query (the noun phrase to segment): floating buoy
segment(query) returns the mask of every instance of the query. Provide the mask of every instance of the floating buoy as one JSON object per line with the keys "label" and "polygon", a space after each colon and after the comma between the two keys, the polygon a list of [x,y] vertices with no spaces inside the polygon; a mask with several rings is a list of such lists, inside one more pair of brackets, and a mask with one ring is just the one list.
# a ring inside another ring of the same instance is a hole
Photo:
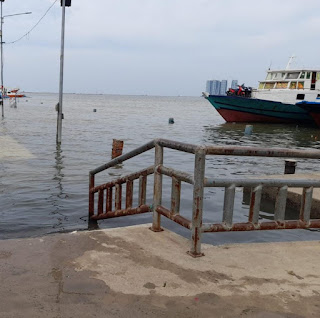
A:
{"label": "floating buoy", "polygon": [[252,134],[253,126],[251,125],[246,125],[245,130],[245,135],[251,135]]}
{"label": "floating buoy", "polygon": [[94,109],[93,108],[93,112],[96,112],[98,110]]}
{"label": "floating buoy", "polygon": [[169,118],[169,124],[174,124],[174,118]]}

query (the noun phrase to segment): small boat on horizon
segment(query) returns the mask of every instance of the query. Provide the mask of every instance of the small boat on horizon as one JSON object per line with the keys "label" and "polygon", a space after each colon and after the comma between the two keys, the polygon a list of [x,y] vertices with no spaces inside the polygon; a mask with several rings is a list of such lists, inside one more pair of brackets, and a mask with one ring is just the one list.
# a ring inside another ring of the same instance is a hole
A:
{"label": "small boat on horizon", "polygon": [[[4,98],[21,98],[26,97],[26,95],[22,93],[19,93],[20,88],[7,89],[5,88],[3,89],[4,93]],[[2,91],[1,88],[3,87],[0,87],[0,99],[2,95],[1,93]]]}
{"label": "small boat on horizon", "polygon": [[320,97],[320,69],[312,69],[308,68],[294,69],[289,68],[293,57],[291,57],[286,69],[278,70],[268,70],[265,80],[260,81],[257,89],[247,88],[242,84],[237,90],[229,90],[226,95],[209,95],[206,91],[203,95],[215,108],[224,119],[228,122],[251,122],[274,123],[287,123],[298,124],[315,125],[315,120],[305,108],[299,107],[298,103],[303,101],[310,102],[316,102]]}

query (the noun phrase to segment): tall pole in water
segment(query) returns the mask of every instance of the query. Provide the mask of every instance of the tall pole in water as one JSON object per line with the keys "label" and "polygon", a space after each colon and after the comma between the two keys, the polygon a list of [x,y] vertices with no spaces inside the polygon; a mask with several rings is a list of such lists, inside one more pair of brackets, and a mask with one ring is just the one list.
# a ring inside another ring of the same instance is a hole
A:
{"label": "tall pole in water", "polygon": [[5,0],[1,0],[1,28],[0,32],[1,48],[1,99],[2,113],[2,118],[4,118],[4,99],[3,92],[4,94],[3,83],[3,38],[2,34],[3,24],[3,17],[2,4],[4,1]]}
{"label": "tall pole in water", "polygon": [[57,129],[56,142],[57,144],[61,144],[62,131],[62,123],[63,115],[62,111],[63,93],[63,78],[64,58],[64,45],[65,25],[65,8],[66,0],[61,0],[62,10],[62,18],[61,39],[61,43],[60,64],[60,72],[59,93],[59,101],[58,105],[57,124]]}

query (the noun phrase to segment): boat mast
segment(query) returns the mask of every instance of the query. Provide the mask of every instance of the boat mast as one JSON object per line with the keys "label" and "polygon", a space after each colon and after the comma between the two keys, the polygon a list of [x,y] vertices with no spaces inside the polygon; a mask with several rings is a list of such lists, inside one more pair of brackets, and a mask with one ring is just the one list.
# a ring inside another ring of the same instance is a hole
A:
{"label": "boat mast", "polygon": [[286,70],[289,70],[292,62],[296,56],[293,54],[289,59],[288,63],[286,67]]}

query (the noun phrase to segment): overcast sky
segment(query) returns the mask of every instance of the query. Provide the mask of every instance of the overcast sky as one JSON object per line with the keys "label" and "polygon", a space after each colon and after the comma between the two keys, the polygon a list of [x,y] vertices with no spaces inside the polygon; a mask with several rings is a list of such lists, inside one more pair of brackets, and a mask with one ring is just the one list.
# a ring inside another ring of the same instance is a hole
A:
{"label": "overcast sky", "polygon": [[[152,95],[175,95],[198,96],[204,91],[206,79],[237,79],[242,83],[256,87],[259,80],[264,79],[266,68],[285,68],[289,57],[294,53],[297,57],[296,63],[300,66],[320,67],[319,43],[320,17],[320,0],[314,0],[174,0],[72,0],[72,6],[66,10],[65,66],[64,91],[72,93],[90,93]],[[27,37],[17,43],[4,45],[4,82],[7,87],[20,87],[23,91],[58,92],[61,26],[61,8],[58,0],[36,29]],[[3,15],[32,11],[32,15],[24,15],[4,18],[3,33],[3,41],[8,43],[17,39],[32,28],[55,0],[6,0],[3,4]]]}

